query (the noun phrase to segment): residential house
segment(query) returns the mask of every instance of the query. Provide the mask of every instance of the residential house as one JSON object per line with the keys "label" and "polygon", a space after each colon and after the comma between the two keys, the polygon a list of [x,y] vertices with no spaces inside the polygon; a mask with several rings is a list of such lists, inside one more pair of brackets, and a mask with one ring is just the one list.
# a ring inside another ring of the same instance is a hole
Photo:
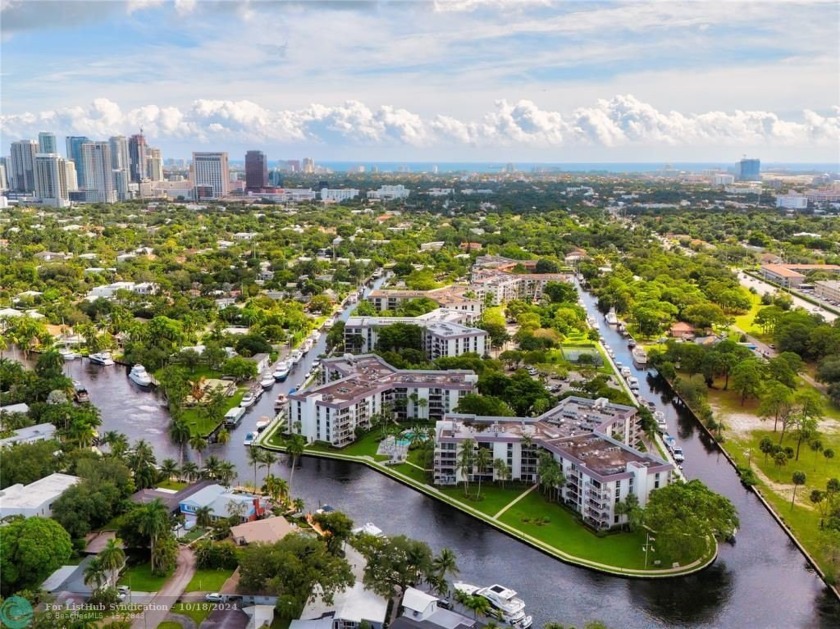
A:
{"label": "residential house", "polygon": [[469,629],[476,626],[476,621],[453,611],[448,610],[438,605],[439,599],[427,593],[412,587],[406,587],[400,607],[402,614],[390,624],[391,629]]}
{"label": "residential house", "polygon": [[198,510],[204,507],[209,507],[211,520],[215,520],[227,518],[237,512],[242,522],[252,521],[258,519],[266,513],[266,505],[258,496],[246,493],[235,492],[218,484],[210,484],[179,501],[179,511],[188,518],[188,523],[195,515]]}
{"label": "residential house", "polygon": [[[56,427],[51,423],[42,423],[36,425],[14,430],[12,435],[6,438],[0,440],[0,448],[2,448],[23,443],[31,443],[53,439],[55,437]],[[25,404],[18,404],[4,407],[0,407],[0,420],[4,413],[24,413],[28,412],[28,406]],[[21,407],[27,410],[10,410],[16,407]]]}
{"label": "residential house", "polygon": [[43,517],[51,517],[53,504],[62,494],[79,481],[79,477],[58,473],[57,472],[26,485],[18,484],[12,485],[0,491],[0,519],[16,515],[22,515],[26,517],[38,516]]}
{"label": "residential house", "polygon": [[259,520],[251,521],[231,527],[231,536],[236,543],[240,545],[245,545],[253,543],[266,543],[270,544],[280,540],[290,533],[299,531],[296,526],[289,523],[283,516],[275,516]]}

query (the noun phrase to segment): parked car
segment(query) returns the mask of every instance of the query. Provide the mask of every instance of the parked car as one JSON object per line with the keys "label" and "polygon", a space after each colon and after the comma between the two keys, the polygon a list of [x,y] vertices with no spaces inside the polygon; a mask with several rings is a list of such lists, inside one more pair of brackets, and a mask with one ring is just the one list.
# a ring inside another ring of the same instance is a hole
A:
{"label": "parked car", "polygon": [[225,595],[218,593],[210,593],[205,596],[205,600],[209,602],[224,602],[226,599]]}

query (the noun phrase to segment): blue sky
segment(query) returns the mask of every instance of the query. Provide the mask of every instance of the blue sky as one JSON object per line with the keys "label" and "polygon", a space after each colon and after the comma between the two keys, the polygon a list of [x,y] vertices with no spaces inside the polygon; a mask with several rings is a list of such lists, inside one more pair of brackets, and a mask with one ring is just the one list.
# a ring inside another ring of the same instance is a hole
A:
{"label": "blue sky", "polygon": [[746,152],[777,161],[837,161],[840,153],[840,62],[837,45],[840,7],[836,2],[554,2],[550,0],[460,0],[375,2],[159,0],[0,0],[3,71],[2,150],[7,152],[9,142],[44,130],[102,138],[143,127],[150,141],[168,156],[185,157],[193,150],[229,150],[233,158],[250,147],[266,150],[271,159],[312,155],[318,159],[365,159],[527,161],[733,161]]}

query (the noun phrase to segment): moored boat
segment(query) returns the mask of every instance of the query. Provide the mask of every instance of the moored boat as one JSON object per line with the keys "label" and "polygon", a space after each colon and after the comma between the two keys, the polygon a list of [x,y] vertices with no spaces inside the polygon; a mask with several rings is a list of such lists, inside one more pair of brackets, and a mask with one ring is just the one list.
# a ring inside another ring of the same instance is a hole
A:
{"label": "moored boat", "polygon": [[273,379],[278,382],[282,382],[285,381],[289,374],[290,370],[290,365],[288,361],[281,361],[277,366],[276,370],[273,373]]}
{"label": "moored boat", "polygon": [[457,581],[454,585],[454,589],[469,595],[482,597],[488,601],[489,605],[488,615],[492,616],[518,629],[527,629],[532,625],[533,619],[525,614],[525,604],[515,591],[497,584],[485,587],[480,587]]}
{"label": "moored boat", "polygon": [[618,325],[618,319],[615,311],[612,307],[605,317],[606,321],[609,325]]}
{"label": "moored boat", "polygon": [[656,411],[652,414],[657,423],[657,428],[661,433],[665,433],[667,430],[667,425],[664,413],[661,411]]}
{"label": "moored boat", "polygon": [[71,361],[76,359],[80,357],[80,355],[65,347],[58,350],[60,354],[64,361]]}
{"label": "moored boat", "polygon": [[250,408],[257,401],[257,397],[254,392],[249,391],[245,394],[240,402],[240,407],[245,408]]}
{"label": "moored boat", "polygon": [[261,377],[260,382],[260,386],[264,389],[270,389],[275,383],[275,379],[272,374],[268,373],[270,374],[265,374]]}
{"label": "moored boat", "polygon": [[73,384],[74,388],[74,392],[73,396],[75,401],[80,404],[84,403],[88,403],[90,401],[88,392],[85,387],[80,383],[74,380]]}
{"label": "moored boat", "polygon": [[152,378],[142,364],[135,364],[132,368],[128,375],[129,379],[137,385],[141,387],[149,387],[152,383]]}
{"label": "moored boat", "polygon": [[637,346],[632,349],[632,354],[634,362],[640,365],[646,365],[648,360],[647,352],[641,346]]}
{"label": "moored boat", "polygon": [[244,441],[244,445],[249,446],[253,445],[256,435],[252,432],[248,432],[246,436]]}
{"label": "moored boat", "polygon": [[110,366],[115,364],[109,352],[98,352],[98,353],[89,354],[88,358],[91,364],[94,364],[104,366]]}
{"label": "moored boat", "polygon": [[263,431],[271,422],[271,418],[263,416],[256,422],[255,428],[258,433]]}
{"label": "moored boat", "polygon": [[277,396],[274,405],[274,410],[280,410],[284,409],[288,399],[286,395],[282,393]]}

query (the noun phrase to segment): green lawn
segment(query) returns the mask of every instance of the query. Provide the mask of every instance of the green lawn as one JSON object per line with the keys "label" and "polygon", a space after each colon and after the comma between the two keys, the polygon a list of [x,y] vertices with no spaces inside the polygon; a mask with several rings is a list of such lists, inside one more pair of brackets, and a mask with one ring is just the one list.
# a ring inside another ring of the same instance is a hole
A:
{"label": "green lawn", "polygon": [[754,325],[754,319],[759,310],[764,307],[761,303],[761,299],[759,295],[753,293],[749,293],[749,297],[751,301],[751,309],[746,313],[736,316],[734,320],[735,325],[744,332],[765,341],[765,335],[760,327]]}
{"label": "green lawn", "polygon": [[233,574],[233,570],[221,570],[197,569],[192,579],[186,587],[185,592],[193,592],[197,591],[204,592],[218,592],[227,579]]}
{"label": "green lawn", "polygon": [[172,621],[164,621],[158,625],[157,629],[183,629],[182,625],[176,622]]}
{"label": "green lawn", "polygon": [[188,486],[188,483],[184,482],[176,481],[168,479],[158,484],[157,488],[161,489],[165,489],[178,491]]}
{"label": "green lawn", "polygon": [[444,494],[492,517],[508,504],[530,488],[530,485],[508,483],[504,489],[500,486],[496,486],[486,482],[482,483],[480,497],[477,497],[478,489],[477,483],[473,482],[469,486],[468,496],[465,496],[463,484],[456,487],[445,487],[439,488]]}
{"label": "green lawn", "polygon": [[[582,525],[575,515],[565,508],[557,504],[548,502],[538,491],[532,492],[512,507],[500,517],[501,521],[572,555],[589,560],[623,568],[644,569],[645,555],[643,548],[645,544],[645,535],[641,532],[615,533],[600,537]],[[656,558],[655,552],[650,552],[648,567],[653,569],[653,562]]]}
{"label": "green lawn", "polygon": [[151,574],[151,568],[149,563],[144,563],[130,567],[123,572],[118,582],[119,585],[128,585],[133,591],[148,592],[157,592],[169,577],[169,575],[161,577]]}
{"label": "green lawn", "polygon": [[[183,417],[192,432],[207,436],[221,423],[207,418],[200,413],[199,408],[186,408],[183,413]],[[246,392],[246,388],[239,388],[235,394],[227,399],[224,409],[225,413],[232,408],[239,405]]]}

